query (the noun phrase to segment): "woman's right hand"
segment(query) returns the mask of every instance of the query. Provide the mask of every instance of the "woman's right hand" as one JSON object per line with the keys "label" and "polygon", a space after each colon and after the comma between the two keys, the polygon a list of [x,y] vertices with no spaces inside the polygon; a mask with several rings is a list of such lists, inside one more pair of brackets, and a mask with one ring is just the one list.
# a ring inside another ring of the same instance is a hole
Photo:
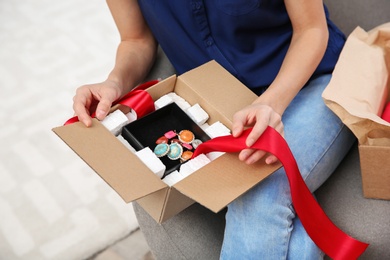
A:
{"label": "woman's right hand", "polygon": [[84,85],[78,88],[75,95],[73,99],[73,109],[78,119],[88,127],[92,125],[92,120],[91,115],[95,113],[97,119],[101,120],[105,118],[109,111],[113,102],[121,97],[123,91],[121,86],[118,85],[115,81],[107,79],[106,81],[100,83],[94,84]]}
{"label": "woman's right hand", "polygon": [[121,40],[117,50],[115,65],[113,69],[108,76],[106,81],[100,83],[81,86],[77,89],[76,94],[73,99],[73,107],[75,114],[79,120],[87,126],[91,126],[92,122],[91,116],[95,111],[97,119],[102,120],[108,113],[111,107],[112,103],[136,86],[144,79],[151,67],[154,61],[157,49],[157,43],[152,34],[143,17],[137,0],[106,0],[118,29]]}

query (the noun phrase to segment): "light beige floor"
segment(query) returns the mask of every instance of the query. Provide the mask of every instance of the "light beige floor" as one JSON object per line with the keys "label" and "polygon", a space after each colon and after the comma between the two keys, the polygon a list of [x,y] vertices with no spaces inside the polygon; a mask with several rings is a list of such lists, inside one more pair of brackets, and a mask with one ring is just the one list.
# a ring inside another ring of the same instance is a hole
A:
{"label": "light beige floor", "polygon": [[72,98],[78,86],[103,80],[113,65],[116,48],[119,38],[114,23],[104,0],[85,1],[71,0],[64,1],[56,0],[0,0],[0,259],[36,260],[49,259],[63,260],[96,259],[113,259],[114,254],[120,259],[143,259],[149,250],[138,228],[138,224],[131,205],[126,203],[51,131],[52,127],[61,126],[72,114]]}
{"label": "light beige floor", "polygon": [[147,245],[142,232],[138,229],[127,237],[119,241],[105,250],[98,253],[89,260],[130,260],[134,259],[134,260],[138,259],[143,260],[155,260]]}

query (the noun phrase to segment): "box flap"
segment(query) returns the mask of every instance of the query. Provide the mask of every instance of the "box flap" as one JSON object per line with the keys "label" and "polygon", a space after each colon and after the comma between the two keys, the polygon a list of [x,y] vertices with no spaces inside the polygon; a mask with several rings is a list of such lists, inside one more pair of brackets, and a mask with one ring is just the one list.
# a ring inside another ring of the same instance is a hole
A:
{"label": "box flap", "polygon": [[164,189],[168,189],[167,185],[164,183],[155,175],[130,151],[113,135],[99,122],[93,118],[93,123],[91,127],[87,128],[80,122],[64,126],[53,128],[54,132],[98,174],[127,202],[130,202],[154,192]]}
{"label": "box flap", "polygon": [[163,213],[162,214],[160,219],[160,223],[161,223],[169,219],[185,209],[195,203],[196,202],[181,193],[174,188],[171,188],[169,191],[168,196]]}
{"label": "box flap", "polygon": [[137,203],[146,211],[147,211],[150,216],[157,222],[161,223],[161,220],[164,209],[167,201],[169,197],[168,197],[170,189],[168,188],[151,194],[147,196],[141,198],[137,200]]}
{"label": "box flap", "polygon": [[250,104],[258,97],[250,90],[220,65],[216,61],[211,61],[199,67],[189,71],[179,76],[176,83],[175,92],[179,95],[184,96],[188,102],[192,104],[199,103],[210,115],[210,124],[216,121],[220,121],[231,129],[231,127],[233,116],[237,111]]}
{"label": "box flap", "polygon": [[151,96],[154,101],[155,101],[162,96],[169,93],[174,91],[174,89],[177,77],[174,75],[171,76],[161,81],[157,84],[152,86],[145,90],[151,95]]}
{"label": "box flap", "polygon": [[139,199],[137,202],[151,216],[156,222],[161,223],[169,219],[185,209],[195,202],[173,188],[167,189],[159,191]]}
{"label": "box flap", "polygon": [[238,154],[234,153],[230,154],[226,154],[213,161],[213,163],[208,164],[175,185],[173,186],[182,193],[196,201],[216,213],[221,210],[236,198],[251,188],[281,167],[281,163],[277,163],[272,165],[267,165],[263,160],[251,165],[248,165],[238,160]]}

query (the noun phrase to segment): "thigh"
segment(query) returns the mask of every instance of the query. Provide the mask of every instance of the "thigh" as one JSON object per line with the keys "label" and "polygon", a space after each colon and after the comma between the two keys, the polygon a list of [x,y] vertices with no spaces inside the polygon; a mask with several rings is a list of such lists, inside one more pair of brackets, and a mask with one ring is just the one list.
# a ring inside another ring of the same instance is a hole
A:
{"label": "thigh", "polygon": [[285,127],[285,138],[298,164],[301,174],[309,188],[312,192],[325,182],[325,181],[332,173],[350,149],[355,140],[354,136],[351,132],[341,121],[324,103],[322,97],[322,93],[329,82],[331,75],[325,75],[313,80],[302,90],[291,103],[283,116],[283,120]]}
{"label": "thigh", "polygon": [[[230,259],[237,257],[256,255],[257,259],[270,258],[285,258],[289,253],[290,240],[293,230],[293,221],[295,217],[295,212],[292,206],[289,183],[283,168],[281,168],[255,187],[229,205],[226,217],[226,227],[222,252],[223,258]],[[322,93],[330,79],[330,74],[311,81],[294,99],[283,116],[283,120],[285,127],[285,138],[297,161],[301,174],[312,191],[319,187],[330,175],[348,151],[354,141],[354,137],[342,123],[325,105],[322,99]],[[302,232],[297,241],[303,241],[310,239],[306,233]],[[319,251],[312,243],[313,247],[310,251],[317,256]]]}

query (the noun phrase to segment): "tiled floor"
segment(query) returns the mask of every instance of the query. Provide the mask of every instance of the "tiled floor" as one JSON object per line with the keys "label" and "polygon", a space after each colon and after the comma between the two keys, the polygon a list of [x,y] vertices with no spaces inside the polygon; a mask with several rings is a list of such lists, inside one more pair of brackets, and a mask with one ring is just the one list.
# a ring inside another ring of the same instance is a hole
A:
{"label": "tiled floor", "polygon": [[77,260],[86,259],[146,259],[149,250],[140,231],[131,205],[126,203],[68,147],[50,130],[61,125],[73,115],[72,98],[78,86],[104,80],[114,63],[116,49],[119,39],[115,24],[104,0],[89,1],[29,0],[22,1],[0,0],[0,180],[0,259],[10,260],[71,259]]}
{"label": "tiled floor", "polygon": [[138,229],[125,238],[119,241],[105,250],[96,254],[96,255],[88,260],[153,260],[155,259],[152,254],[149,250],[148,246],[140,229]]}

